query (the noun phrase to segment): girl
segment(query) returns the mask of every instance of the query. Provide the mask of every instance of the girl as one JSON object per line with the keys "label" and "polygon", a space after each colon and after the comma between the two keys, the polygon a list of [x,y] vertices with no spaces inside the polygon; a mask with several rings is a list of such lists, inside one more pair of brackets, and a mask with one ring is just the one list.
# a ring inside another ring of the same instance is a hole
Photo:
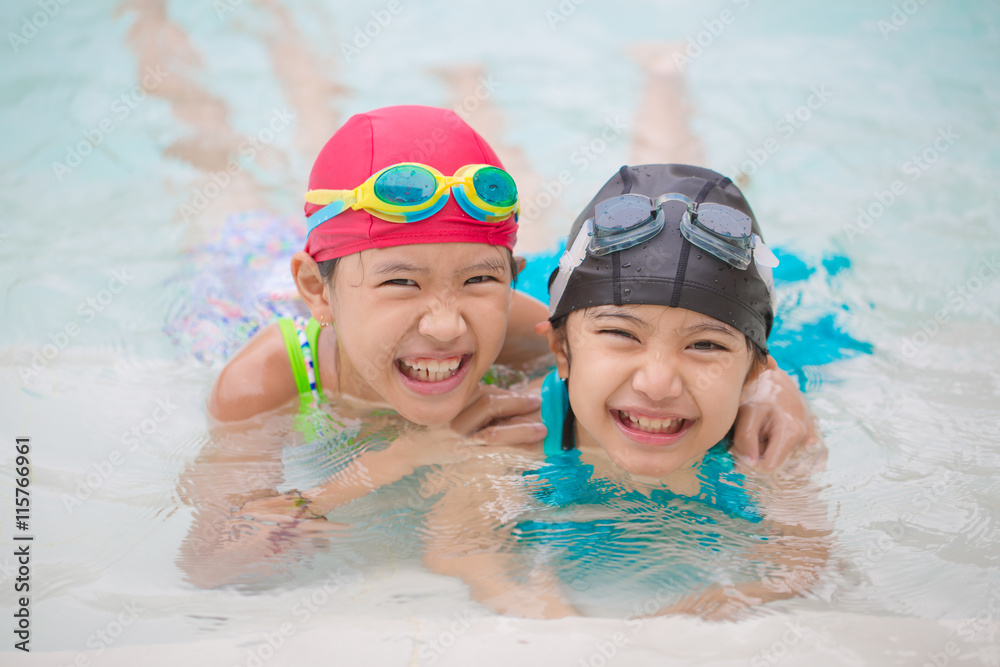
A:
{"label": "girl", "polygon": [[[543,381],[541,414],[547,429],[544,466],[528,476],[530,492],[518,501],[529,514],[540,506],[627,506],[638,527],[648,526],[650,515],[663,517],[657,506],[688,508],[667,517],[714,547],[706,550],[705,559],[717,552],[718,534],[703,527],[725,514],[761,537],[745,555],[759,560],[769,576],[727,587],[712,586],[683,600],[674,598],[669,610],[726,616],[743,605],[799,594],[812,583],[826,555],[825,531],[809,525],[822,514],[805,509],[813,500],[804,476],[778,477],[770,489],[750,484],[736,469],[728,449],[740,404],[748,394],[763,391],[758,378],[768,368],[767,339],[773,320],[771,268],[778,263],[763,242],[749,206],[735,185],[714,171],[684,165],[625,167],[604,186],[573,226],[565,254],[550,279],[550,319],[538,328],[546,335],[557,366]],[[482,549],[473,557],[465,546],[438,541],[430,544],[427,561],[438,571],[464,577],[478,596],[499,610],[528,615],[561,615],[573,612],[560,602],[551,579],[539,599],[511,582],[512,555],[497,546],[486,560]],[[592,540],[593,523],[581,532],[564,519],[553,522],[545,511],[528,521],[521,521],[513,528],[518,540],[568,550],[580,560],[608,547]],[[501,525],[483,515],[478,538],[497,533]],[[509,498],[482,507],[517,504]],[[622,529],[617,523],[604,542]],[[467,529],[465,542],[477,541]]]}

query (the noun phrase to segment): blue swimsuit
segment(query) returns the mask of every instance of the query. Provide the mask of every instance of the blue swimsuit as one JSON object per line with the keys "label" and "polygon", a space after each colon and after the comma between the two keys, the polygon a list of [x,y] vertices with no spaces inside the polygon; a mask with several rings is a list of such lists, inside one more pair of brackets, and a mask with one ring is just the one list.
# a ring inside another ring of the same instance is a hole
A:
{"label": "blue swimsuit", "polygon": [[562,433],[569,405],[565,384],[554,372],[545,378],[542,393],[542,417],[548,431],[545,443],[545,464],[523,475],[537,505],[513,530],[520,544],[530,546],[576,590],[603,589],[602,598],[635,599],[635,593],[657,589],[681,596],[712,581],[752,578],[750,552],[768,537],[759,530],[763,516],[751,492],[743,488],[744,476],[735,470],[726,439],[716,445],[703,457],[697,474],[701,485],[697,496],[683,496],[662,488],[644,492],[620,486],[614,479],[594,476],[594,467],[583,463],[578,449],[562,450]]}

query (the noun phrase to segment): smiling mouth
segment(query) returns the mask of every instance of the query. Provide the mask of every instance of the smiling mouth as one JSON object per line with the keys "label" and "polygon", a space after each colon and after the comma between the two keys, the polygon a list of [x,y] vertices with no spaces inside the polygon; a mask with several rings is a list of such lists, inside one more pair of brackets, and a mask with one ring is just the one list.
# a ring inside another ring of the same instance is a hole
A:
{"label": "smiling mouth", "polygon": [[660,419],[655,419],[640,415],[635,415],[623,410],[616,410],[617,416],[622,424],[634,430],[652,434],[663,435],[672,435],[680,432],[687,421],[682,418]]}
{"label": "smiling mouth", "polygon": [[401,373],[411,380],[429,383],[441,382],[457,374],[466,360],[467,355],[444,359],[414,358],[403,358],[397,360],[397,365]]}

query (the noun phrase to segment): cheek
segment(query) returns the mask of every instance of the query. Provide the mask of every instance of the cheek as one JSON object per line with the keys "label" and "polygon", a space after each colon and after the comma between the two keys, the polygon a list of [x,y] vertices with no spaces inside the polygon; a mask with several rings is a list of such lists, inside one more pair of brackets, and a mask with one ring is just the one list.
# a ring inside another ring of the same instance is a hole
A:
{"label": "cheek", "polygon": [[578,346],[573,351],[568,373],[571,399],[572,404],[581,406],[588,415],[603,414],[607,402],[610,396],[627,378],[620,365],[616,365],[605,357],[594,353],[585,346]]}
{"label": "cheek", "polygon": [[477,300],[467,312],[467,317],[478,332],[480,338],[498,346],[502,345],[503,338],[505,338],[508,324],[510,299],[508,294],[498,295],[494,298],[486,298]]}
{"label": "cheek", "polygon": [[721,422],[731,424],[735,419],[746,375],[744,363],[740,362],[716,368],[712,371],[703,374],[695,384],[703,414]]}
{"label": "cheek", "polygon": [[375,360],[382,361],[391,357],[406,329],[406,318],[399,308],[386,303],[379,303],[369,296],[367,301],[363,298],[339,298],[332,307],[339,346],[353,363],[362,363],[366,360]]}

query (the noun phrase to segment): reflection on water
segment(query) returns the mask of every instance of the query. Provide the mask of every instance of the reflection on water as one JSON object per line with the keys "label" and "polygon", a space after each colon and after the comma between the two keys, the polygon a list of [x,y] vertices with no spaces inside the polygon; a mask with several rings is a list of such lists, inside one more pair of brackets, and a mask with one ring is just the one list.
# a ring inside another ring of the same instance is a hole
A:
{"label": "reflection on water", "polygon": [[[386,412],[375,418],[344,405],[323,406],[330,431],[314,440],[303,434],[297,407],[232,427],[220,427],[181,478],[182,499],[195,506],[194,519],[177,561],[187,580],[204,589],[230,585],[242,594],[262,595],[293,587],[312,587],[332,572],[351,572],[366,580],[388,572],[429,570],[465,580],[482,603],[519,615],[542,613],[534,604],[540,586],[567,608],[599,616],[645,616],[671,609],[728,617],[742,609],[720,612],[718,600],[701,600],[707,591],[731,591],[745,585],[765,585],[783,596],[808,594],[826,560],[826,511],[801,473],[786,474],[785,484],[766,477],[746,479],[719,447],[695,470],[700,486],[698,497],[684,497],[656,483],[636,481],[601,456],[570,452],[543,461],[536,452],[471,447],[453,463],[420,466],[402,477],[373,468],[371,462],[406,428],[396,415]],[[781,527],[783,518],[799,526],[791,543]],[[311,503],[304,503],[299,490],[310,490]]]}
{"label": "reflection on water", "polygon": [[[523,236],[536,251],[555,238],[602,181],[630,158],[632,128],[581,163],[582,151],[616,117],[633,126],[649,72],[622,55],[639,39],[687,41],[723,6],[640,3],[642,22],[616,4],[583,4],[554,30],[535,4],[491,15],[491,30],[468,31],[471,8],[406,9],[356,60],[345,64],[337,47],[379,7],[307,3],[292,9],[243,3],[220,19],[209,5],[152,2],[113,11],[100,3],[69,3],[0,69],[8,133],[3,162],[6,213],[0,229],[4,327],[0,327],[0,424],[29,433],[37,444],[32,507],[36,524],[34,640],[39,650],[80,650],[132,603],[144,610],[112,648],[225,636],[233,645],[291,619],[297,631],[349,627],[365,643],[358,624],[411,616],[385,643],[433,639],[429,619],[488,614],[459,579],[434,575],[422,562],[430,531],[431,510],[454,488],[466,493],[482,527],[455,539],[487,553],[507,553],[516,579],[550,567],[564,593],[583,612],[621,617],[669,583],[671,595],[696,583],[772,577],[753,553],[758,527],[687,502],[586,504],[568,509],[512,496],[511,488],[530,488],[529,464],[511,454],[489,459],[489,469],[430,467],[331,513],[330,520],[271,530],[267,521],[232,516],[233,509],[273,492],[307,487],[350,467],[348,445],[360,423],[344,416],[344,439],[301,445],[290,412],[230,433],[207,433],[203,403],[220,364],[270,313],[254,300],[272,285],[242,283],[246,268],[280,255],[288,227],[268,225],[297,215],[309,163],[330,128],[354,111],[402,101],[445,105],[477,66],[502,83],[488,101],[489,126],[535,175],[533,202],[565,171],[572,182]],[[1000,291],[988,267],[998,250],[995,67],[997,12],[988,8],[929,2],[887,37],[877,29],[894,7],[848,1],[821,7],[752,3],[686,71],[696,132],[712,166],[739,165],[769,138],[780,137],[779,147],[751,176],[746,189],[772,246],[792,249],[803,271],[788,278],[774,350],[807,387],[830,446],[828,470],[814,478],[834,525],[828,565],[807,597],[767,605],[762,611],[807,624],[810,611],[843,613],[814,623],[813,644],[846,661],[919,661],[954,641],[970,661],[995,642],[1000,476],[997,333]],[[240,166],[242,177],[209,208],[186,222],[178,209],[206,186],[225,151],[258,132],[276,104],[287,102],[304,121]],[[171,74],[68,175],[52,171],[137,83],[145,66],[163,65]],[[190,573],[223,536],[249,541],[261,557],[218,569],[235,583],[205,590],[191,584]],[[776,122],[802,105],[816,84],[833,94],[790,139],[776,134]],[[124,267],[136,279],[90,320],[76,310]],[[915,179],[901,168],[950,126],[957,140]],[[673,632],[663,635],[701,664],[706,651],[734,663],[761,649],[691,646]],[[32,375],[21,370],[71,322],[81,331]],[[858,235],[856,221],[898,178],[906,190]],[[246,239],[259,230],[276,242],[227,247],[242,223]],[[40,11],[34,2],[9,7],[9,28]],[[198,316],[205,306],[233,312],[227,323]],[[954,619],[952,631],[919,619]],[[4,587],[14,560],[0,559]],[[217,241],[214,251],[191,255],[191,249]],[[3,472],[3,495],[11,498],[12,478]],[[457,52],[472,66],[454,73]]]}

